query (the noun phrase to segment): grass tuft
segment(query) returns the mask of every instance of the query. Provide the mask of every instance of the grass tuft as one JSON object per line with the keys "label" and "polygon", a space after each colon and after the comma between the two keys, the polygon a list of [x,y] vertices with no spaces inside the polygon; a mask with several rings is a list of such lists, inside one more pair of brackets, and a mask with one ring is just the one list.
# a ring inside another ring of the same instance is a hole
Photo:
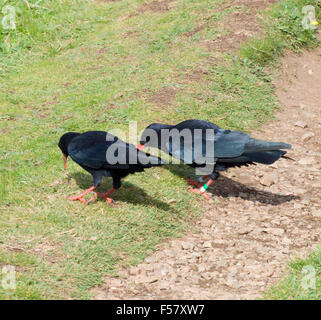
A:
{"label": "grass tuft", "polygon": [[246,59],[257,65],[264,66],[264,65],[273,63],[281,54],[286,49],[298,52],[304,48],[312,48],[318,46],[318,42],[315,31],[316,30],[310,29],[305,30],[302,26],[302,21],[305,15],[302,11],[302,7],[315,4],[316,14],[316,20],[320,20],[321,14],[320,9],[317,5],[318,1],[304,0],[286,0],[277,3],[264,13],[262,18],[265,29],[265,34],[263,38],[255,39],[251,40],[244,45],[242,47],[240,51],[241,57]]}

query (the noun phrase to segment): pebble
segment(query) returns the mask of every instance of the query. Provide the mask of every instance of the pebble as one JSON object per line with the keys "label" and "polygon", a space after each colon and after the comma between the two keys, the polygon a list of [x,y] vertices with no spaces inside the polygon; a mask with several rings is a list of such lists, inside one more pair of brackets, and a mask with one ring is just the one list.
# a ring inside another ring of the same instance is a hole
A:
{"label": "pebble", "polygon": [[200,221],[201,226],[206,227],[211,227],[213,223],[211,220],[204,218]]}
{"label": "pebble", "polygon": [[269,186],[268,187],[274,184],[276,179],[272,174],[267,174],[263,176],[260,180],[261,185],[265,186]]}
{"label": "pebble", "polygon": [[295,126],[303,128],[307,128],[308,127],[307,123],[306,123],[303,121],[297,121],[295,124]]}
{"label": "pebble", "polygon": [[313,216],[317,218],[321,218],[321,209],[313,209],[311,213],[312,215]]}
{"label": "pebble", "polygon": [[310,157],[306,157],[304,158],[300,160],[299,159],[299,164],[306,165],[310,165],[314,164],[315,161],[314,158]]}
{"label": "pebble", "polygon": [[310,132],[307,133],[302,136],[302,140],[305,142],[309,140],[314,137],[314,133]]}

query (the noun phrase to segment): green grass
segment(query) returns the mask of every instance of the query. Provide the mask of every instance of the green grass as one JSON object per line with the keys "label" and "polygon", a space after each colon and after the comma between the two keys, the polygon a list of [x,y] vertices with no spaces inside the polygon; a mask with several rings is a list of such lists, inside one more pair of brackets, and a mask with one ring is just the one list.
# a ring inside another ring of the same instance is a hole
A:
{"label": "green grass", "polygon": [[243,45],[240,51],[240,56],[245,59],[249,60],[257,65],[263,66],[275,62],[285,49],[292,50],[297,52],[305,48],[312,48],[317,46],[318,42],[314,33],[309,30],[304,30],[301,23],[303,18],[302,7],[309,5],[314,5],[316,9],[315,14],[316,21],[320,21],[321,13],[319,9],[320,5],[320,1],[314,0],[285,0],[277,3],[264,13],[262,17],[262,21],[266,31],[262,38],[255,38]]}
{"label": "green grass", "polygon": [[279,299],[286,300],[290,299],[301,300],[321,300],[321,248],[317,248],[307,259],[296,259],[289,264],[285,277],[276,285],[269,289],[264,299]]}
{"label": "green grass", "polygon": [[[200,118],[212,121],[224,127],[248,131],[271,117],[276,104],[269,75],[255,59],[227,57],[214,65],[215,52],[210,52],[202,44],[204,40],[215,39],[217,33],[224,33],[223,23],[233,11],[247,9],[239,6],[217,11],[223,0],[179,0],[171,3],[171,10],[164,12],[138,12],[143,1],[136,0],[104,3],[75,0],[38,1],[41,8],[31,6],[36,2],[29,0],[30,10],[23,1],[6,1],[17,8],[17,30],[2,30],[0,41],[0,133],[0,207],[1,213],[0,236],[0,266],[7,264],[15,265],[17,273],[17,291],[11,292],[0,289],[0,298],[6,299],[89,298],[91,288],[101,283],[104,275],[116,275],[119,267],[138,263],[166,239],[179,236],[193,226],[193,220],[202,213],[198,196],[190,194],[182,177],[190,172],[183,166],[161,167],[125,178],[121,189],[115,193],[116,206],[109,206],[101,200],[85,205],[68,201],[67,195],[76,194],[91,185],[91,177],[69,160],[67,172],[63,170],[60,150],[56,147],[60,137],[65,131],[108,130],[119,128],[128,132],[129,121],[138,121],[140,130],[149,123],[157,121],[172,123],[188,118]],[[149,97],[169,87],[175,88],[175,94],[170,102],[162,106],[155,105]],[[199,81],[188,80],[188,76],[201,66],[208,71]],[[185,33],[206,22],[208,26],[189,38]],[[107,190],[112,183],[107,179],[100,189]],[[303,45],[315,43],[315,38],[312,32],[309,41]]]}

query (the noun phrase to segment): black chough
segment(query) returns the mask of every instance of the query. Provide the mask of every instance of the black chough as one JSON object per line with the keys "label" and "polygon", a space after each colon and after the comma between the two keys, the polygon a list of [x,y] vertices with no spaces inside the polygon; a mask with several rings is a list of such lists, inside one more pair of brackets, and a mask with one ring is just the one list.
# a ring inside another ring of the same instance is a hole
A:
{"label": "black chough", "polygon": [[[71,200],[78,200],[85,203],[88,202],[82,197],[93,191],[99,196],[103,198],[110,203],[113,201],[108,196],[121,186],[121,179],[136,172],[141,172],[148,168],[161,165],[161,159],[149,155],[139,150],[133,145],[125,142],[113,135],[103,131],[89,131],[84,133],[68,132],[61,137],[58,145],[63,154],[64,166],[65,170],[68,156],[84,169],[92,175],[93,179],[93,186],[86,190],[78,196],[72,196],[68,198]],[[113,180],[113,188],[104,194],[100,193],[94,190],[102,183],[102,177],[111,177]]]}
{"label": "black chough", "polygon": [[[210,198],[205,192],[218,176],[220,171],[224,171],[231,167],[239,167],[259,163],[268,165],[273,163],[286,154],[282,149],[290,149],[292,145],[281,142],[273,142],[258,140],[251,138],[248,134],[238,131],[225,130],[208,121],[191,119],[184,121],[175,125],[170,125],[154,123],[145,128],[142,134],[138,148],[141,150],[147,146],[157,148],[184,162],[192,167],[201,169],[204,164],[204,159],[207,164],[212,165],[213,170],[198,180],[187,179],[190,184],[198,187],[200,189],[191,189],[191,191],[202,194],[208,199]],[[209,176],[210,180],[201,187],[200,183]],[[209,156],[206,150],[210,146],[213,153]],[[177,139],[173,138],[177,132],[180,137]]]}

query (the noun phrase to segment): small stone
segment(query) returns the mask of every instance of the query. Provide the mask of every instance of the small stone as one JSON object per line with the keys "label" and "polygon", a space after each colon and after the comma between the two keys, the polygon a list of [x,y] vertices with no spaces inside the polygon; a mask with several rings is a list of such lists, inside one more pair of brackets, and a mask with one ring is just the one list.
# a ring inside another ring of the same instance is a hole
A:
{"label": "small stone", "polygon": [[149,277],[146,282],[149,283],[153,283],[158,281],[158,278],[156,277]]}
{"label": "small stone", "polygon": [[301,209],[305,206],[303,204],[299,203],[294,203],[293,206],[294,209]]}
{"label": "small stone", "polygon": [[314,74],[313,73],[313,72],[310,68],[308,71],[309,76],[310,75]]}
{"label": "small stone", "polygon": [[307,133],[302,136],[302,140],[305,142],[309,140],[313,137],[314,137],[314,133],[310,132]]}
{"label": "small stone", "polygon": [[207,268],[206,268],[205,264],[200,264],[198,267],[198,272],[200,273],[204,273],[202,272],[206,271]]}
{"label": "small stone", "polygon": [[280,236],[284,233],[284,229],[278,228],[272,228],[271,231],[272,234],[276,236]]}
{"label": "small stone", "polygon": [[312,186],[314,188],[321,188],[321,181],[320,181],[313,183]]}
{"label": "small stone", "polygon": [[295,126],[303,128],[307,128],[308,127],[307,123],[306,123],[303,121],[297,121],[295,124]]}
{"label": "small stone", "polygon": [[170,289],[170,285],[167,281],[161,280],[163,281],[159,282],[158,287],[160,290],[166,290]]}
{"label": "small stone", "polygon": [[129,274],[132,275],[138,275],[140,273],[140,269],[137,267],[131,267],[129,270]]}
{"label": "small stone", "polygon": [[195,246],[193,243],[189,242],[182,242],[181,245],[182,249],[187,250],[193,250],[193,249]]}
{"label": "small stone", "polygon": [[229,278],[225,281],[225,285],[234,289],[238,289],[240,286],[239,282],[235,279],[231,278]]}
{"label": "small stone", "polygon": [[299,159],[299,164],[306,165],[310,165],[314,164],[315,161],[314,158],[310,157],[305,157],[307,158],[304,158],[300,160]]}
{"label": "small stone", "polygon": [[287,244],[285,245],[289,245],[292,244],[292,240],[286,237],[285,236],[282,240],[282,243]]}
{"label": "small stone", "polygon": [[212,241],[211,243],[212,247],[217,248],[223,248],[227,246],[227,245],[224,240],[217,239],[217,240]]}
{"label": "small stone", "polygon": [[204,218],[200,221],[201,226],[206,227],[211,227],[213,223],[211,220]]}
{"label": "small stone", "polygon": [[264,175],[260,180],[260,183],[264,186],[268,186],[268,187],[274,184],[275,183],[273,178],[272,175],[268,174]]}
{"label": "small stone", "polygon": [[303,194],[307,191],[305,189],[299,188],[295,188],[295,193],[298,194]]}
{"label": "small stone", "polygon": [[144,262],[147,263],[152,263],[156,262],[156,261],[155,257],[151,256],[146,258],[145,258]]}
{"label": "small stone", "polygon": [[212,247],[212,241],[206,241],[203,243],[203,247],[205,248],[209,248]]}
{"label": "small stone", "polygon": [[128,272],[126,270],[122,270],[118,272],[118,274],[119,278],[120,278],[124,279],[128,277]]}
{"label": "small stone", "polygon": [[313,217],[321,218],[321,209],[315,209],[317,208],[313,209],[311,213]]}
{"label": "small stone", "polygon": [[282,235],[284,233],[284,229],[278,228],[267,228],[266,231],[271,234],[278,236]]}
{"label": "small stone", "polygon": [[253,228],[245,227],[241,228],[240,228],[237,233],[240,235],[244,235],[249,233],[253,231]]}

